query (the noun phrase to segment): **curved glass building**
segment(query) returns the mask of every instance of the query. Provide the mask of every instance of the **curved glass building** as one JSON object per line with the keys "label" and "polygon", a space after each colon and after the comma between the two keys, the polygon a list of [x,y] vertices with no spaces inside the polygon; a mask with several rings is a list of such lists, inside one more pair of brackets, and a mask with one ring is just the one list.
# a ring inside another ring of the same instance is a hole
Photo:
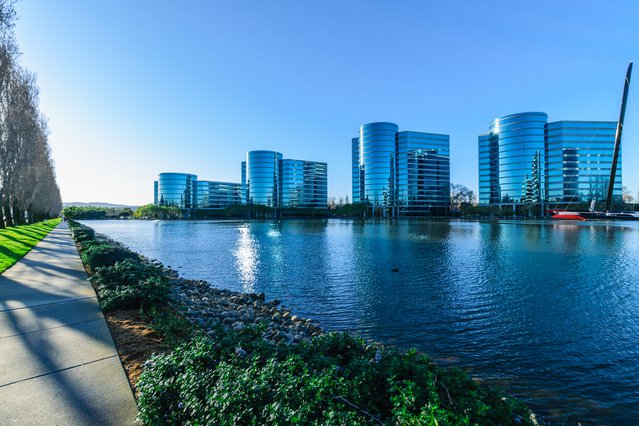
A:
{"label": "curved glass building", "polygon": [[280,207],[281,203],[281,196],[280,192],[281,184],[281,177],[280,170],[282,158],[282,153],[271,151],[251,151],[247,153],[246,168],[246,182],[247,204],[258,204],[270,207]]}
{"label": "curved glass building", "polygon": [[398,129],[397,124],[386,122],[376,122],[362,125],[360,129],[359,146],[359,161],[360,183],[359,192],[360,200],[369,204],[374,208],[379,207],[384,210],[394,205],[395,191],[394,183],[396,151],[396,140]]}
{"label": "curved glass building", "polygon": [[[587,121],[567,121],[547,122],[547,114],[542,111],[509,115],[490,122],[488,133],[478,136],[479,156],[479,204],[511,204],[542,203],[546,202],[559,204],[586,203],[592,200],[606,200],[617,122]],[[621,172],[621,161],[619,161],[613,189],[613,198],[620,201],[622,193]]]}
{"label": "curved glass building", "polygon": [[510,115],[496,119],[489,124],[489,133],[479,136],[480,186],[480,203],[515,203],[540,202],[544,199],[545,167],[545,135],[548,118],[547,114],[542,112],[527,112]]}
{"label": "curved glass building", "polygon": [[352,183],[354,203],[365,203],[372,207],[373,215],[388,216],[415,216],[446,215],[450,207],[450,170],[449,135],[407,131],[398,132],[397,124],[385,122],[377,122],[361,125],[359,138],[353,138],[351,142],[352,152]]}
{"label": "curved glass building", "polygon": [[183,209],[189,209],[194,207],[194,197],[193,193],[194,189],[194,184],[197,179],[196,175],[185,173],[160,173],[157,182],[157,204],[169,206],[174,206]]}

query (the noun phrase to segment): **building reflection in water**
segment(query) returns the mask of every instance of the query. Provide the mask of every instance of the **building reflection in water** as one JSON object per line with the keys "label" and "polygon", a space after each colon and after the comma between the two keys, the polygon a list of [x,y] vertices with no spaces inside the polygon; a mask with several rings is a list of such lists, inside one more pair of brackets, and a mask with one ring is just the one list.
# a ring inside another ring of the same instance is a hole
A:
{"label": "building reflection in water", "polygon": [[242,286],[243,292],[254,292],[259,262],[258,248],[258,244],[255,238],[251,233],[249,225],[244,225],[238,228],[239,235],[235,247],[234,254],[236,266]]}

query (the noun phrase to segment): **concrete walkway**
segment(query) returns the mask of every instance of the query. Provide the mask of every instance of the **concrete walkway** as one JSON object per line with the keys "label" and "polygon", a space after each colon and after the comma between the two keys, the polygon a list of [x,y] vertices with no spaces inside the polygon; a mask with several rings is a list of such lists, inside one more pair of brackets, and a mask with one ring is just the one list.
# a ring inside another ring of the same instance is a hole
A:
{"label": "concrete walkway", "polygon": [[62,223],[17,263],[0,275],[0,424],[41,425],[124,425],[134,423],[137,412],[136,404],[105,320],[66,224]]}

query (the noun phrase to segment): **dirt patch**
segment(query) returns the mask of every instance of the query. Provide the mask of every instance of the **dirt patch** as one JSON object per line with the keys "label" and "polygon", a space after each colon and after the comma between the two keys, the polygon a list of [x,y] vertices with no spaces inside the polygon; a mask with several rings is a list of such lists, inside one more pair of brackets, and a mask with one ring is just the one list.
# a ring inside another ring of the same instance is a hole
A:
{"label": "dirt patch", "polygon": [[138,311],[134,310],[117,310],[104,314],[110,329],[123,365],[130,383],[137,396],[137,391],[136,386],[143,369],[144,362],[154,353],[163,353],[169,351],[169,347],[162,343],[162,338],[143,321]]}

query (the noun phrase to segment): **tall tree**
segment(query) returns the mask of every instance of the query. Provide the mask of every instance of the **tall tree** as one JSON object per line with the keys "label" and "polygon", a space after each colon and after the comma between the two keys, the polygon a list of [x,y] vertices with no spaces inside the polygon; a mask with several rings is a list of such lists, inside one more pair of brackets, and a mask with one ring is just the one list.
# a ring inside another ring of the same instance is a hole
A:
{"label": "tall tree", "polygon": [[54,167],[48,143],[48,128],[46,119],[39,110],[39,92],[35,77],[32,73],[18,65],[17,58],[19,54],[13,32],[16,17],[13,0],[0,0],[0,227],[17,225],[56,216],[60,211],[62,206],[60,192],[56,182]]}

